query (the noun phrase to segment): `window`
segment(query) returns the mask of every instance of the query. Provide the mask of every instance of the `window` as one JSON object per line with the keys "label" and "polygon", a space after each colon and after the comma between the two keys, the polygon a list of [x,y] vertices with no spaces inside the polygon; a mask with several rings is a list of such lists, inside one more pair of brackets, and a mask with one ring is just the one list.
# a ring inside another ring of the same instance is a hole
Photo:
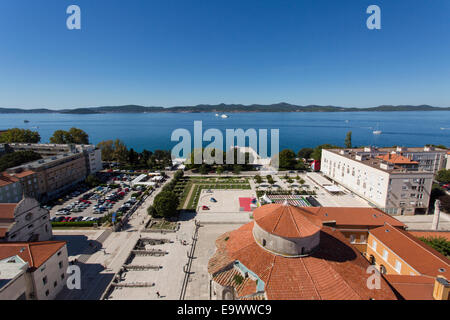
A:
{"label": "window", "polygon": [[46,285],[48,281],[47,276],[45,276],[42,280],[44,285]]}
{"label": "window", "polygon": [[266,246],[266,241],[267,240],[263,239],[263,246]]}
{"label": "window", "polygon": [[54,286],[56,289],[57,285],[57,281],[54,282]]}
{"label": "window", "polygon": [[384,249],[383,250],[383,259],[386,260],[388,259],[388,251]]}
{"label": "window", "polygon": [[46,290],[45,295],[48,296],[49,294],[49,290]]}
{"label": "window", "polygon": [[63,266],[63,264],[61,260],[59,263],[59,268],[61,269]]}
{"label": "window", "polygon": [[61,275],[61,279],[62,281],[65,277],[65,274],[63,272]]}
{"label": "window", "polygon": [[386,269],[384,265],[380,265],[380,273],[385,274],[386,274]]}
{"label": "window", "polygon": [[377,246],[377,243],[374,239],[372,242],[372,246],[373,250],[376,250]]}
{"label": "window", "polygon": [[57,253],[57,256],[60,256],[61,255],[61,251]]}
{"label": "window", "polygon": [[399,273],[401,273],[401,269],[402,265],[400,261],[396,260],[395,266],[395,270]]}
{"label": "window", "polygon": [[350,235],[350,242],[353,243],[355,242],[355,235]]}
{"label": "window", "polygon": [[360,242],[363,243],[366,241],[365,235],[360,235]]}

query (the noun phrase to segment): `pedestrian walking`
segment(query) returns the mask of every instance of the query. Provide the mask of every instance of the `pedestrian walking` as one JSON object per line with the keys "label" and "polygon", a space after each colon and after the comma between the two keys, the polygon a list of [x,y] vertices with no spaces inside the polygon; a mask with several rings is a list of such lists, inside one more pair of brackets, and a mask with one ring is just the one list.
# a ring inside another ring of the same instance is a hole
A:
{"label": "pedestrian walking", "polygon": [[156,293],[158,298],[160,298],[160,294],[158,290]]}

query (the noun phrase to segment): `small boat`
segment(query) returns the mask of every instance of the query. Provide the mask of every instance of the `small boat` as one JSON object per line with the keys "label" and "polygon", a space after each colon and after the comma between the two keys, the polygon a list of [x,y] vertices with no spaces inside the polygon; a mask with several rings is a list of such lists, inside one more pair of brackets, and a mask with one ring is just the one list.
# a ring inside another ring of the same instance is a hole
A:
{"label": "small boat", "polygon": [[24,123],[29,123],[29,120],[24,120]]}
{"label": "small boat", "polygon": [[218,117],[219,117],[219,114],[216,113],[215,116]]}
{"label": "small boat", "polygon": [[227,118],[229,117],[225,114],[223,114],[222,113],[221,118]]}
{"label": "small boat", "polygon": [[378,135],[382,133],[381,129],[380,131],[379,128],[379,124],[377,124],[377,126],[376,130],[373,131],[373,134]]}

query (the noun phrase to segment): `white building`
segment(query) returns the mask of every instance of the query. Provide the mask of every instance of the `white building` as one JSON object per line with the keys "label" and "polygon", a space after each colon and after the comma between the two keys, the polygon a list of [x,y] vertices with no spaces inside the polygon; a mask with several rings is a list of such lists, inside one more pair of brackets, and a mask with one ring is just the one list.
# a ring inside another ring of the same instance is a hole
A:
{"label": "white building", "polygon": [[17,203],[0,203],[0,242],[21,241],[44,241],[52,239],[52,227],[51,227],[49,211],[43,208],[41,208],[39,202],[33,198],[26,197]]}
{"label": "white building", "polygon": [[370,202],[374,206],[379,208],[389,214],[410,215],[421,213],[426,213],[428,207],[434,172],[421,170],[419,162],[413,161],[399,154],[385,153],[381,154],[378,150],[370,148],[362,149],[322,149],[321,171],[324,175]]}
{"label": "white building", "polygon": [[[68,263],[68,256],[66,242],[60,241],[45,241],[39,242],[0,243],[0,274],[4,269],[7,282],[2,287],[0,278],[0,298],[11,299],[44,300],[53,300],[66,284]],[[12,267],[12,263],[17,264]],[[6,259],[6,263],[2,264]]]}
{"label": "white building", "polygon": [[14,255],[4,259],[0,259],[0,300],[26,300],[27,282],[27,276],[26,272],[28,268],[28,263],[26,262],[18,256]]}
{"label": "white building", "polygon": [[86,145],[64,144],[44,144],[22,143],[10,143],[9,146],[15,151],[21,151],[30,150],[40,154],[43,158],[62,154],[70,152],[79,152],[84,154],[86,162],[86,168],[88,174],[92,174],[97,172],[103,169],[101,157],[101,150],[94,145]]}

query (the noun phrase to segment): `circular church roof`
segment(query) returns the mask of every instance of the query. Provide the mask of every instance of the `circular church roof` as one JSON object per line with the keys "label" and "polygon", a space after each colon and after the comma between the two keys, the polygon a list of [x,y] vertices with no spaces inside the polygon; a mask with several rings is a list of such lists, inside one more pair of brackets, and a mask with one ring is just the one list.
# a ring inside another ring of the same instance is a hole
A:
{"label": "circular church roof", "polygon": [[286,203],[282,204],[267,204],[254,210],[253,214],[254,219],[258,226],[267,232],[285,238],[301,238],[310,236],[318,232],[322,227],[322,223],[320,219],[314,215],[306,211],[299,207],[289,205]]}

